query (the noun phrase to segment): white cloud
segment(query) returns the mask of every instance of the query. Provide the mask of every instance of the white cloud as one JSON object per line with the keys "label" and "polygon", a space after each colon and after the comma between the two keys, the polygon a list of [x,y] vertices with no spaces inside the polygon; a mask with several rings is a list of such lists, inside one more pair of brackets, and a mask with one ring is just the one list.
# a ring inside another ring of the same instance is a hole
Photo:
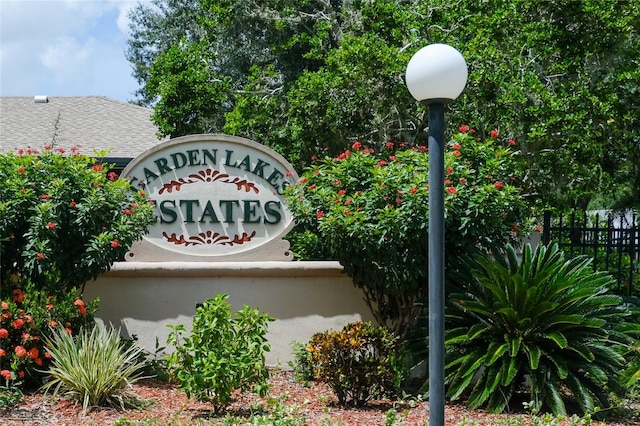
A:
{"label": "white cloud", "polygon": [[121,100],[130,100],[137,84],[131,75],[131,66],[125,59],[126,38],[128,30],[127,11],[135,5],[137,1],[75,0],[0,0],[0,96],[32,96],[36,94],[46,94],[50,96],[101,95]]}
{"label": "white cloud", "polygon": [[119,13],[117,21],[117,25],[119,29],[123,35],[128,36],[129,32],[129,28],[130,20],[128,17],[129,11],[134,8],[134,7],[137,2],[133,1],[123,1],[118,5]]}
{"label": "white cloud", "polygon": [[82,68],[95,51],[95,38],[88,38],[83,45],[80,45],[77,39],[68,36],[64,36],[55,40],[52,44],[48,45],[40,58],[43,65],[48,69],[55,72],[62,73],[78,68]]}

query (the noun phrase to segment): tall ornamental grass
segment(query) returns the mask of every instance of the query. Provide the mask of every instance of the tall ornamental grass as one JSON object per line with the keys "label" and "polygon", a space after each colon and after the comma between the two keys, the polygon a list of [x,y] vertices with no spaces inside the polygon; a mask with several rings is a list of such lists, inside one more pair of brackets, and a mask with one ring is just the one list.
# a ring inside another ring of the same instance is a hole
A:
{"label": "tall ornamental grass", "polygon": [[132,345],[125,347],[116,329],[107,330],[104,326],[98,325],[89,331],[83,328],[75,339],[60,327],[53,330],[53,337],[47,339],[48,350],[54,359],[49,371],[51,379],[42,388],[46,394],[53,389],[53,395],[59,394],[70,399],[80,401],[85,412],[89,406],[111,406],[124,408],[137,405],[138,401],[130,391],[131,385],[142,378],[144,363],[141,357],[142,349]]}

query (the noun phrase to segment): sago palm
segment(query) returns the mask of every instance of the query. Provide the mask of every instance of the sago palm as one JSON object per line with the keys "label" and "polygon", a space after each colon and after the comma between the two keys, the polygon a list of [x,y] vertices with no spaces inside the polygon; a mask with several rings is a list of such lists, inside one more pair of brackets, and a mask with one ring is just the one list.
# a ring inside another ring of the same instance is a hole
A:
{"label": "sago palm", "polygon": [[616,384],[617,375],[624,362],[624,346],[629,342],[627,335],[615,331],[613,327],[623,321],[628,312],[620,297],[607,292],[612,279],[608,274],[593,272],[589,259],[582,257],[567,260],[556,245],[538,247],[534,253],[527,244],[519,261],[513,247],[507,247],[505,259],[494,259],[486,255],[478,256],[471,265],[471,276],[461,284],[459,292],[449,295],[448,330],[445,335],[447,350],[446,381],[448,385],[447,395],[451,400],[466,398],[471,409],[483,406],[494,413],[504,411],[518,396],[527,398],[533,410],[550,410],[556,414],[566,414],[565,402],[571,399],[585,412],[591,412],[597,407],[609,406],[609,394],[623,392]]}

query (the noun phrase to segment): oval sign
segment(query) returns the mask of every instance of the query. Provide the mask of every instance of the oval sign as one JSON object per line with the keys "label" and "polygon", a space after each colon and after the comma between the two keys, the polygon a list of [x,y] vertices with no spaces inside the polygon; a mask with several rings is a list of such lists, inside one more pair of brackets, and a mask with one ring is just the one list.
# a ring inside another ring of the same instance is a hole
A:
{"label": "oval sign", "polygon": [[122,176],[130,181],[134,186],[147,192],[155,202],[157,219],[141,242],[132,248],[126,260],[146,261],[189,260],[203,261],[227,260],[290,260],[289,243],[282,239],[293,226],[293,217],[287,206],[283,195],[285,187],[297,181],[298,177],[292,166],[278,153],[261,144],[240,137],[210,134],[179,137],[160,144],[137,157],[122,171]]}

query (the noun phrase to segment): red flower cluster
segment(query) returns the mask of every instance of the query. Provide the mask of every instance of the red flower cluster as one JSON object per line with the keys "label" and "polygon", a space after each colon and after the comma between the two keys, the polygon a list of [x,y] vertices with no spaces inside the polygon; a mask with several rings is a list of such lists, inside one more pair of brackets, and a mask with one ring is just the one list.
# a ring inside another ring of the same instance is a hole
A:
{"label": "red flower cluster", "polygon": [[59,323],[63,323],[68,334],[73,334],[80,326],[93,321],[88,308],[81,299],[73,300],[66,299],[64,303],[53,296],[46,297],[42,301],[42,296],[38,294],[38,290],[26,292],[20,288],[15,288],[11,294],[11,299],[1,301],[0,328],[0,377],[6,381],[10,381],[39,374],[46,366],[45,364],[52,356],[46,351],[42,337],[52,327],[57,327]]}
{"label": "red flower cluster", "polygon": [[80,313],[84,316],[88,313],[87,312],[84,302],[80,299],[77,299],[74,303],[75,306],[79,309]]}

